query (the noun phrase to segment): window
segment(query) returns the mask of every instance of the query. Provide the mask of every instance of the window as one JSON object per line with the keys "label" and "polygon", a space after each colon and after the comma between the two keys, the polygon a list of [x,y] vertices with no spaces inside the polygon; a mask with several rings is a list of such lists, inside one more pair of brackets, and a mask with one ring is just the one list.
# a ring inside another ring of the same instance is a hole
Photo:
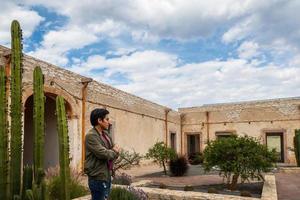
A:
{"label": "window", "polygon": [[233,131],[221,131],[219,132],[214,133],[216,134],[216,139],[222,139],[230,137],[235,134],[234,133]]}
{"label": "window", "polygon": [[171,132],[170,136],[171,144],[171,148],[175,150],[176,152],[176,133],[172,132]]}
{"label": "window", "polygon": [[284,162],[284,158],[283,137],[283,133],[281,132],[267,132],[266,135],[266,144],[269,150],[275,149],[277,157],[277,162]]}

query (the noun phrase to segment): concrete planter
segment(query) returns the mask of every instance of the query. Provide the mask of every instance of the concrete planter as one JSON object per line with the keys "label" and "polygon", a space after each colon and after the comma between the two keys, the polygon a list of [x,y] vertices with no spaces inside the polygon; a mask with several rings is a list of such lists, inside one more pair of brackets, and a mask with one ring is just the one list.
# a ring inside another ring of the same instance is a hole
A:
{"label": "concrete planter", "polygon": [[[143,187],[138,187],[138,188],[143,190],[143,191],[148,194],[149,200],[183,200],[258,200],[258,198],[247,197],[243,197],[230,195],[212,194],[200,192],[196,192],[178,191],[174,190],[162,189]],[[265,180],[262,193],[261,200],[277,200],[277,191],[276,187],[275,176],[273,175],[265,175]],[[91,198],[89,194],[88,196],[78,198],[75,200],[90,200]],[[117,185],[113,185],[113,187],[125,187],[126,189],[126,186]],[[134,184],[136,188],[138,184]]]}

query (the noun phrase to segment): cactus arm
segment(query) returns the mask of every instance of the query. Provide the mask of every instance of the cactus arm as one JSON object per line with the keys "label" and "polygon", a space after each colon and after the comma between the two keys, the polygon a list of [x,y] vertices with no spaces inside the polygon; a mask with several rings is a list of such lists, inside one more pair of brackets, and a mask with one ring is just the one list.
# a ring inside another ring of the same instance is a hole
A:
{"label": "cactus arm", "polygon": [[295,130],[294,143],[295,154],[297,165],[299,168],[300,166],[300,129],[296,129],[298,130]]}
{"label": "cactus arm", "polygon": [[32,189],[33,177],[33,170],[32,166],[25,166],[23,170],[23,178],[22,195],[22,199],[25,199],[26,198],[26,194],[27,190],[31,190]]}
{"label": "cactus arm", "polygon": [[18,21],[14,20],[12,23],[11,28],[12,45],[11,52],[12,59],[11,60],[11,133],[11,142],[10,149],[11,147],[10,176],[10,185],[11,193],[12,197],[20,195],[21,181],[21,168],[22,146],[22,98],[21,100],[22,92],[21,90],[22,86],[22,71],[21,67],[22,59],[22,43],[21,45],[22,35],[21,30]]}
{"label": "cactus arm", "polygon": [[59,96],[56,99],[56,109],[57,121],[59,149],[60,174],[61,181],[62,185],[61,184],[62,193],[61,191],[62,196],[61,199],[68,200],[70,199],[69,183],[70,181],[70,170],[69,165],[70,161],[69,156],[69,151],[68,134],[67,121],[66,117],[65,104],[63,97]]}
{"label": "cactus arm", "polygon": [[8,167],[8,129],[7,112],[6,83],[5,70],[3,66],[0,66],[0,199],[7,199],[8,197]]}
{"label": "cactus arm", "polygon": [[40,67],[35,67],[33,76],[34,80],[33,94],[34,102],[33,114],[34,128],[34,176],[36,180],[38,176],[38,169],[43,169],[44,167],[44,142],[45,132],[44,117],[44,113],[45,99],[43,89],[43,83],[44,85],[42,71]]}

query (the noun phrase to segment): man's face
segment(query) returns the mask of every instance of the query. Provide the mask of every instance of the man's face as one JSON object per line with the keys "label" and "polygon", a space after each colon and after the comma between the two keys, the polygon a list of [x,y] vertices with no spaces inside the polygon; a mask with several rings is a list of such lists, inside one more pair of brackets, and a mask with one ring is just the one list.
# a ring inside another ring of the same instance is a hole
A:
{"label": "man's face", "polygon": [[102,121],[99,117],[98,122],[102,129],[108,130],[106,129],[108,129],[110,124],[109,121],[109,117],[107,114]]}

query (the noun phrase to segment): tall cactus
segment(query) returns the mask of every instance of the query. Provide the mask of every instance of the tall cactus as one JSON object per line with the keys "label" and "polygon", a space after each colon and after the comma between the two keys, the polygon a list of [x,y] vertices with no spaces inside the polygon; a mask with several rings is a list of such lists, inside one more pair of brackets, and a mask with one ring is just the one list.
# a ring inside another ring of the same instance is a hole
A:
{"label": "tall cactus", "polygon": [[69,182],[70,184],[70,170],[69,165],[70,161],[69,156],[69,149],[68,132],[67,121],[66,117],[65,104],[63,97],[59,96],[57,96],[56,101],[56,105],[57,125],[58,131],[59,151],[60,172],[61,186],[61,199],[68,200],[70,199]]}
{"label": "tall cactus", "polygon": [[22,199],[25,199],[26,195],[26,191],[32,189],[33,175],[33,170],[32,166],[25,166],[23,169],[23,180],[22,195]]}
{"label": "tall cactus", "polygon": [[11,46],[12,44],[11,53],[11,132],[10,130],[11,136],[11,143],[10,147],[11,149],[10,153],[11,157],[10,166],[10,186],[12,196],[20,195],[21,181],[21,168],[22,146],[22,98],[21,100],[22,94],[22,68],[21,70],[22,64],[22,32],[18,21],[14,20],[11,25],[11,35],[12,39]]}
{"label": "tall cactus", "polygon": [[33,79],[34,80],[33,91],[34,107],[33,111],[34,131],[34,176],[36,180],[38,176],[38,169],[43,169],[44,167],[44,141],[45,133],[44,114],[45,98],[43,90],[43,86],[44,82],[43,76],[41,68],[37,66],[34,70]]}
{"label": "tall cactus", "polygon": [[7,112],[7,108],[6,87],[6,81],[5,70],[3,66],[0,66],[0,199],[8,199],[8,169],[8,139],[8,129]]}
{"label": "tall cactus", "polygon": [[296,129],[295,131],[294,142],[295,155],[297,163],[297,166],[300,167],[300,129]]}

